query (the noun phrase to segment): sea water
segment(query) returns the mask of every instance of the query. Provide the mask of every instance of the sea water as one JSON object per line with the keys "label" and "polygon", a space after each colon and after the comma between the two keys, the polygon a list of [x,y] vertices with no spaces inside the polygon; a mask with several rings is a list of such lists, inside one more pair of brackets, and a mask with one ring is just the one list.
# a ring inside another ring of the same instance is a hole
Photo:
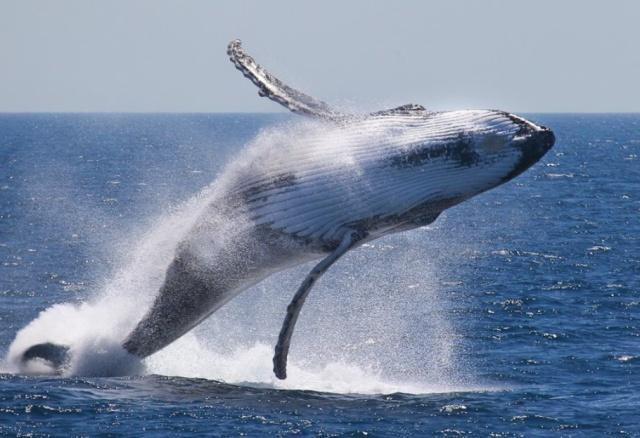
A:
{"label": "sea water", "polygon": [[[276,274],[235,299],[186,336],[138,365],[108,354],[152,303],[180,234],[189,227],[219,174],[262,130],[297,122],[290,115],[192,114],[4,114],[0,116],[0,358],[0,434],[129,434],[158,433],[358,435],[529,435],[557,431],[564,435],[640,434],[640,124],[640,115],[527,115],[554,130],[558,142],[542,161],[513,181],[446,211],[433,225],[371,242],[343,257],[317,284],[302,312],[292,343],[288,380],[278,381],[271,371],[273,348],[290,298],[313,264]],[[78,359],[64,377],[45,376],[42,369],[20,374],[11,359],[11,350],[44,336],[73,340]]]}

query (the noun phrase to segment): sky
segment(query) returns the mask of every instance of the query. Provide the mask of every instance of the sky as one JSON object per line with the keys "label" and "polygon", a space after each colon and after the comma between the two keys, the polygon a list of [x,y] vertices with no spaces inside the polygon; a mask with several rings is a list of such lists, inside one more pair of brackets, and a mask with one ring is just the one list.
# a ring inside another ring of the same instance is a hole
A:
{"label": "sky", "polygon": [[279,105],[257,96],[255,87],[233,68],[226,55],[227,42],[240,37],[247,52],[284,82],[336,106],[358,110],[374,110],[415,102],[430,109],[497,108],[517,112],[640,112],[640,1],[539,0],[347,1],[269,1],[59,0],[55,1],[0,0],[0,112],[283,112]]}

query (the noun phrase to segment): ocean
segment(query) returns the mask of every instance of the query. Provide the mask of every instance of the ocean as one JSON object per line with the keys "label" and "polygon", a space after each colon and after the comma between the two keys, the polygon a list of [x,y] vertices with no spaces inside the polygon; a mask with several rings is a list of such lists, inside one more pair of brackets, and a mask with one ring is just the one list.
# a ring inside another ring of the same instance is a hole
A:
{"label": "ocean", "polygon": [[557,144],[539,163],[512,181],[446,211],[433,225],[374,241],[346,255],[318,282],[303,310],[292,345],[288,380],[278,381],[271,372],[271,356],[287,304],[312,264],[279,273],[242,294],[183,338],[147,360],[138,372],[116,376],[111,363],[85,363],[65,377],[17,374],[7,357],[18,332],[27,326],[46,333],[84,337],[83,349],[99,349],[131,312],[147,307],[167,265],[163,258],[200,194],[258,133],[297,121],[286,114],[0,114],[0,435],[128,435],[157,434],[365,436],[532,436],[554,434],[563,436],[640,435],[640,114],[528,114],[529,118],[554,129]]}

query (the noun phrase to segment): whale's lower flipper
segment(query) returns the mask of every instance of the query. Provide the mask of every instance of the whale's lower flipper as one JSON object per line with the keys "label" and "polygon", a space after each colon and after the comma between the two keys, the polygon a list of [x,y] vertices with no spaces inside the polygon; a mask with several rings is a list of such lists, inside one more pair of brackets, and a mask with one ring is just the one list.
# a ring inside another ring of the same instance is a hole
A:
{"label": "whale's lower flipper", "polygon": [[306,277],[294,296],[287,308],[287,314],[280,332],[273,359],[274,371],[277,378],[282,379],[286,379],[286,373],[287,357],[294,328],[301,309],[310,291],[317,279],[321,277],[327,269],[358,242],[365,236],[361,233],[354,231],[346,235],[338,246],[332,253],[317,264]]}
{"label": "whale's lower flipper", "polygon": [[69,347],[62,345],[46,342],[48,343],[43,343],[34,345],[29,348],[22,354],[21,361],[24,364],[35,359],[40,359],[49,362],[56,371],[60,373],[69,360]]}

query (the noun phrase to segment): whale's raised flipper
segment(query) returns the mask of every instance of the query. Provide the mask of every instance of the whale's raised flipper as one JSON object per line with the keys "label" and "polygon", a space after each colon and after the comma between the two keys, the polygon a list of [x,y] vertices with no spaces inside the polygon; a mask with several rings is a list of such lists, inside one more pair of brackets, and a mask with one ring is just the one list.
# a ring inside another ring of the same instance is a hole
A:
{"label": "whale's raised flipper", "polygon": [[227,52],[232,62],[243,75],[252,81],[259,89],[259,96],[267,97],[295,113],[339,122],[343,122],[356,118],[391,116],[418,116],[422,117],[430,113],[420,104],[406,104],[395,108],[378,111],[372,113],[357,115],[340,112],[326,103],[301,92],[285,84],[265,69],[243,50],[240,40],[236,39],[229,43]]}
{"label": "whale's raised flipper", "polygon": [[295,113],[331,120],[342,120],[353,116],[341,113],[324,102],[307,95],[286,85],[254,61],[252,57],[245,53],[241,45],[241,41],[236,39],[229,43],[227,52],[231,60],[238,70],[239,70],[259,88],[259,95],[270,99],[282,105],[291,111]]}
{"label": "whale's raised flipper", "polygon": [[282,379],[286,379],[286,371],[287,357],[294,328],[301,309],[310,291],[317,279],[321,277],[327,269],[358,242],[364,237],[363,233],[354,231],[346,235],[338,246],[332,253],[317,264],[306,277],[294,296],[287,308],[287,314],[280,332],[273,359],[274,371],[277,378]]}
{"label": "whale's raised flipper", "polygon": [[69,347],[63,345],[55,344],[47,342],[47,343],[36,344],[27,349],[22,355],[21,360],[23,364],[35,359],[40,359],[49,362],[56,372],[60,373],[69,360]]}

